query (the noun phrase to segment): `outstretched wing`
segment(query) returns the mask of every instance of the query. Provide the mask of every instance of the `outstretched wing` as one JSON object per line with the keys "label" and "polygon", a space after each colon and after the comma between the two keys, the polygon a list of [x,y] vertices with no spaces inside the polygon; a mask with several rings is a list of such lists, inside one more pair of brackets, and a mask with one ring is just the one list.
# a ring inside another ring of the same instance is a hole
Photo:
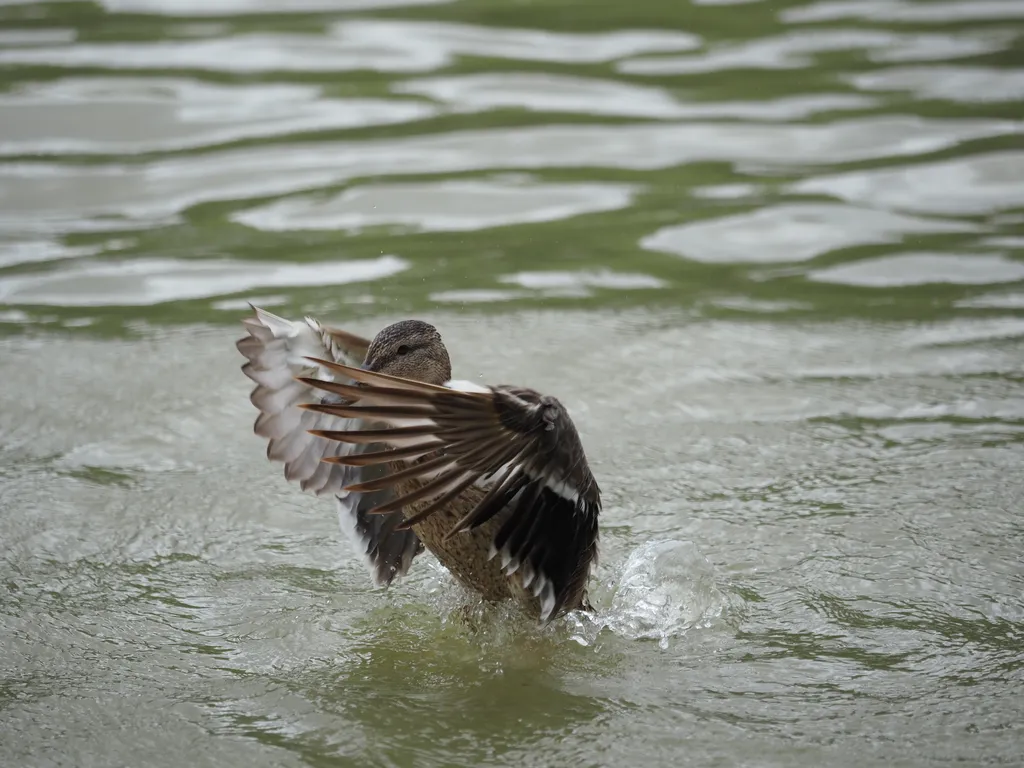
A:
{"label": "outstretched wing", "polygon": [[477,506],[456,523],[448,536],[479,526],[503,510],[511,510],[493,540],[491,557],[498,555],[507,574],[519,574],[522,585],[540,599],[544,621],[582,603],[587,578],[597,550],[600,491],[591,472],[575,426],[559,401],[526,388],[503,386],[467,391],[432,385],[356,369],[319,359],[315,362],[333,375],[334,382],[306,377],[301,381],[345,401],[304,406],[317,414],[385,423],[385,428],[317,430],[317,436],[351,445],[386,443],[392,450],[332,457],[327,462],[352,466],[373,466],[402,458],[409,462],[406,469],[349,487],[353,491],[370,492],[393,487],[396,482],[417,477],[423,484],[416,490],[376,506],[370,513],[389,514],[413,502],[430,500],[423,509],[403,523],[407,527],[423,521],[475,483],[488,489]]}
{"label": "outstretched wing", "polygon": [[[317,430],[358,428],[357,420],[302,410],[302,406],[337,399],[332,394],[324,398],[296,377],[317,373],[331,378],[331,372],[311,362],[308,356],[327,357],[335,361],[361,365],[370,341],[340,330],[325,328],[310,317],[295,323],[253,306],[254,316],[242,321],[249,334],[235,344],[248,361],[241,369],[256,385],[249,399],[261,411],[255,422],[254,433],[268,440],[267,457],[283,463],[286,478],[316,495],[333,494],[338,498],[339,524],[369,568],[375,583],[381,586],[406,573],[414,557],[422,548],[413,531],[398,529],[404,519],[400,509],[389,515],[368,515],[369,508],[392,501],[394,495],[386,489],[370,494],[345,491],[346,486],[371,481],[384,473],[384,467],[361,467],[326,463],[324,459],[358,454],[371,449],[370,445],[345,445],[311,434]],[[352,381],[343,377],[337,381]]]}

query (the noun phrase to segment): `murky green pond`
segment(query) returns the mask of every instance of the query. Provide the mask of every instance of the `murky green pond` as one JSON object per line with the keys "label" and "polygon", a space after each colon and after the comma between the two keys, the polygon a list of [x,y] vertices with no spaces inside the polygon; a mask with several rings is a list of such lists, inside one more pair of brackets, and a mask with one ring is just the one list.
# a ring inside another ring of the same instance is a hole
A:
{"label": "murky green pond", "polygon": [[[626,3],[559,0],[115,0],[39,3],[0,0],[0,765],[9,766],[814,766],[1021,765],[1024,734],[1024,6],[1019,0],[636,0]],[[304,496],[265,461],[234,342],[248,298],[289,317],[310,313],[366,335],[398,316],[422,316],[442,329],[459,377],[530,385],[562,397],[575,417],[605,496],[602,559],[592,588],[598,611],[539,628],[501,610],[480,608],[428,557],[391,591],[376,591],[340,536],[331,503]]]}

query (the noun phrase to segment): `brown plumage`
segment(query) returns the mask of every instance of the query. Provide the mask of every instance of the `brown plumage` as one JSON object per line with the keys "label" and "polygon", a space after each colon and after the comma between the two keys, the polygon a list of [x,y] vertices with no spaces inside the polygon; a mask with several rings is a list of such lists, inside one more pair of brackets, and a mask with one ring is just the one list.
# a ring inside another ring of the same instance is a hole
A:
{"label": "brown plumage", "polygon": [[[256,432],[269,438],[268,457],[286,462],[286,470],[306,485],[326,467],[329,473],[313,486],[337,492],[342,528],[356,540],[379,584],[405,573],[422,544],[462,583],[491,601],[511,598],[542,621],[586,605],[586,583],[597,552],[600,494],[572,421],[556,399],[522,387],[485,387],[451,381],[449,356],[435,328],[420,321],[404,321],[383,329],[372,342],[322,327],[311,319],[295,324],[256,309],[256,318],[246,321],[251,334],[237,345],[250,362],[243,369],[258,384],[251,399],[261,410]],[[320,467],[312,470],[306,454],[316,457]],[[284,385],[284,369],[295,376]]]}

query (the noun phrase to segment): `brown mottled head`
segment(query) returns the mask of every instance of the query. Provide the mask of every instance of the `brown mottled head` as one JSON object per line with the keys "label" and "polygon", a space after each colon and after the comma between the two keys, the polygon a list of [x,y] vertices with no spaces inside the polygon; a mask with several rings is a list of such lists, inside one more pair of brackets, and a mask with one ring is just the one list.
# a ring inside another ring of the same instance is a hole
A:
{"label": "brown mottled head", "polygon": [[449,356],[439,333],[434,326],[420,320],[405,320],[388,326],[380,331],[369,346],[363,367],[368,370],[439,385],[451,380],[451,368]]}

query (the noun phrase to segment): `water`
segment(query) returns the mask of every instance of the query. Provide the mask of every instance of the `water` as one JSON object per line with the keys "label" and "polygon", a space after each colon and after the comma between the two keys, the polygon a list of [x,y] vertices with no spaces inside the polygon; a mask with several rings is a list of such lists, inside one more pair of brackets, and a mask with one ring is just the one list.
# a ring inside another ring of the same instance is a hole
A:
{"label": "water", "polygon": [[[105,0],[98,3],[0,3],[0,720],[0,764],[13,766],[672,765],[726,766],[1019,765],[1024,745],[1024,394],[1024,11],[1017,0],[588,3],[398,0],[229,1]],[[310,312],[367,335],[396,317],[423,316],[441,327],[460,378],[528,384],[560,396],[571,407],[605,496],[602,559],[591,588],[598,610],[537,629],[501,608],[479,607],[427,558],[390,592],[376,591],[342,544],[329,503],[301,496],[265,461],[233,343],[249,298],[291,317]]]}

